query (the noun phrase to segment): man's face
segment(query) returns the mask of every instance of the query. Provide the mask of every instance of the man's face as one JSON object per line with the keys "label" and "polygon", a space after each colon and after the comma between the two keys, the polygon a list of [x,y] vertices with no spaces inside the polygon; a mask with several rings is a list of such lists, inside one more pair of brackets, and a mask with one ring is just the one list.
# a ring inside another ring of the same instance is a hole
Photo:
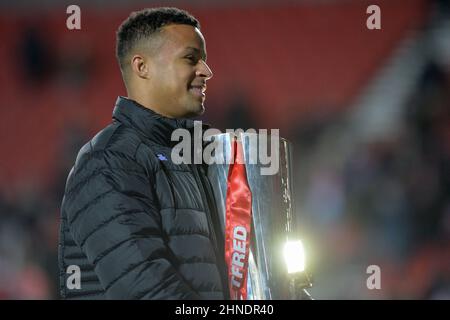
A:
{"label": "man's face", "polygon": [[212,73],[206,62],[206,53],[205,40],[199,29],[188,25],[179,25],[176,24],[163,27],[161,38],[162,42],[152,55],[149,66],[150,78],[149,83],[153,102],[158,110],[164,110],[165,114],[175,118],[196,116],[204,113],[204,106],[206,85],[206,81],[212,77]]}

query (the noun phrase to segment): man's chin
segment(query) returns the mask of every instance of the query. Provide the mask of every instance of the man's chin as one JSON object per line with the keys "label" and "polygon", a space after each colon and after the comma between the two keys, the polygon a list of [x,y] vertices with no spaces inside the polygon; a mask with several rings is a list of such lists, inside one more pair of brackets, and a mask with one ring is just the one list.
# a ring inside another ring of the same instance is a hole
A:
{"label": "man's chin", "polygon": [[205,111],[205,108],[203,104],[199,107],[198,116],[202,115]]}
{"label": "man's chin", "polygon": [[205,112],[205,108],[203,104],[202,105],[196,106],[190,109],[186,116],[190,118],[200,116]]}

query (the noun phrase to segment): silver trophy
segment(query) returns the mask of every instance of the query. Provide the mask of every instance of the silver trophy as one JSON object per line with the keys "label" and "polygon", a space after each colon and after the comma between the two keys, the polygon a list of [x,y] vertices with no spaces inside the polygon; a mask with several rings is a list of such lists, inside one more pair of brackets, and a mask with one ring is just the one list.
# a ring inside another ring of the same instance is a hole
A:
{"label": "silver trophy", "polygon": [[214,194],[221,220],[222,228],[224,232],[227,221],[226,206],[230,163],[234,160],[233,144],[235,140],[241,142],[247,182],[251,192],[251,221],[250,244],[247,267],[247,300],[302,299],[311,299],[305,289],[311,286],[310,278],[305,270],[303,249],[295,225],[293,198],[292,146],[289,141],[276,135],[271,135],[239,132],[237,133],[228,133],[211,136],[211,140],[215,145],[215,153],[208,170],[208,176],[213,188]]}

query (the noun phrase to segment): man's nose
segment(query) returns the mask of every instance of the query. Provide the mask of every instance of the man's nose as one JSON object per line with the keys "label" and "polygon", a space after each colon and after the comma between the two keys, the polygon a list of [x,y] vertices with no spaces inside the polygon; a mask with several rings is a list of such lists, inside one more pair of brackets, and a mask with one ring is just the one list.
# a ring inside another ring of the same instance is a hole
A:
{"label": "man's nose", "polygon": [[212,78],[213,74],[211,70],[204,60],[200,60],[199,63],[199,67],[197,72],[197,76],[207,77],[206,78],[206,80],[210,80],[208,79]]}

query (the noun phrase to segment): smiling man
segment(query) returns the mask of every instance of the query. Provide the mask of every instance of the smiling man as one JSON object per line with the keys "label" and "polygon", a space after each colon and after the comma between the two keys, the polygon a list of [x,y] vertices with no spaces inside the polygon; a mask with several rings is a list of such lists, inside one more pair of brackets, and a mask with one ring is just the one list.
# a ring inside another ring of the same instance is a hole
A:
{"label": "smiling man", "polygon": [[[223,237],[211,188],[204,165],[173,164],[170,157],[175,142],[170,141],[172,132],[180,128],[194,130],[194,121],[188,118],[204,113],[206,83],[213,75],[206,62],[206,46],[198,21],[187,12],[174,8],[155,8],[132,13],[119,28],[117,35],[117,56],[128,96],[118,98],[113,113],[113,121],[81,149],[68,178],[61,210],[61,225],[59,251],[60,287],[62,298],[107,299],[228,299],[228,294]],[[72,283],[75,275],[67,271],[79,266],[79,286]]]}

